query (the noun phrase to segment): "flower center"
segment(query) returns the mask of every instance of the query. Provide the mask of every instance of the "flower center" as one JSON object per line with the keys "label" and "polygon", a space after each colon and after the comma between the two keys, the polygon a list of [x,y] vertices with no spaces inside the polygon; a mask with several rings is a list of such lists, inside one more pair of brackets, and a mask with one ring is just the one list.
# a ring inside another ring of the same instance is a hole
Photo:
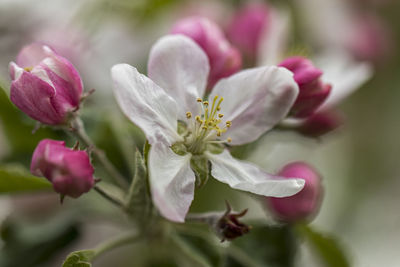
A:
{"label": "flower center", "polygon": [[221,104],[223,101],[223,97],[216,96],[214,98],[210,108],[209,101],[203,101],[200,97],[196,100],[199,104],[199,114],[195,116],[190,112],[186,112],[187,122],[187,128],[183,131],[182,136],[184,136],[184,144],[188,151],[194,154],[200,154],[206,150],[208,145],[213,144],[220,144],[229,143],[233,140],[230,138],[223,140],[218,140],[221,135],[226,132],[232,123],[231,121],[221,122],[224,114],[220,113],[221,108]]}

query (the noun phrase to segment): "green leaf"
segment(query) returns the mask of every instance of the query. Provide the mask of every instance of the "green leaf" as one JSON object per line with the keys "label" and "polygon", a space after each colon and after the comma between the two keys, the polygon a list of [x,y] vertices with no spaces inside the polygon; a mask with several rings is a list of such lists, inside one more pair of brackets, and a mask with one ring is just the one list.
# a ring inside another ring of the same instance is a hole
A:
{"label": "green leaf", "polygon": [[313,229],[307,225],[298,225],[297,229],[300,234],[305,237],[307,241],[311,243],[313,249],[319,256],[324,263],[326,267],[349,267],[350,265],[348,260],[338,241],[334,238],[325,234],[320,233]]}
{"label": "green leaf", "polygon": [[248,234],[231,242],[232,246],[236,249],[230,253],[225,264],[226,267],[248,267],[250,264],[246,262],[253,262],[252,266],[284,267],[290,267],[294,266],[294,260],[296,252],[297,241],[290,226],[285,225],[281,226],[254,226],[253,227]]}
{"label": "green leaf", "polygon": [[136,150],[135,159],[135,174],[132,180],[127,197],[126,202],[127,211],[136,217],[141,223],[145,223],[149,217],[151,213],[151,201],[149,193],[148,181],[147,176],[147,169],[143,158],[139,150]]}
{"label": "green leaf", "polygon": [[50,182],[43,178],[33,176],[26,170],[23,167],[15,165],[0,165],[0,193],[15,193],[26,192],[52,190],[52,186]]}
{"label": "green leaf", "polygon": [[5,267],[9,267],[22,266],[27,267],[48,266],[48,262],[61,250],[79,238],[80,234],[79,223],[68,215],[59,213],[55,216],[47,216],[43,214],[34,220],[30,220],[27,216],[19,217],[14,214],[2,222],[1,228],[2,248],[0,252],[0,266]]}
{"label": "green leaf", "polygon": [[95,254],[95,250],[80,250],[82,251],[78,251],[70,253],[67,257],[62,266],[63,267],[90,267],[92,266],[90,262],[94,258]]}

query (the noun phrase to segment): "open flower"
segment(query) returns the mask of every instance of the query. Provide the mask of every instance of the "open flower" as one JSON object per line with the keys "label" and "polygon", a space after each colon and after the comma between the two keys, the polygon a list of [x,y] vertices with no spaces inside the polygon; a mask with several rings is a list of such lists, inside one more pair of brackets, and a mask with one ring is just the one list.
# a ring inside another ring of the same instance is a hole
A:
{"label": "open flower", "polygon": [[225,37],[223,32],[216,23],[205,17],[197,16],[193,16],[177,21],[170,32],[174,34],[181,34],[191,38],[193,40],[202,48],[208,57],[210,66],[209,81],[209,85],[212,86],[220,79],[231,75],[239,70],[242,62],[240,53],[236,48],[231,45]]}
{"label": "open flower", "polygon": [[162,38],[152,47],[148,67],[149,78],[141,74],[132,66],[125,64],[114,65],[111,71],[116,99],[126,116],[143,130],[151,146],[148,162],[150,183],[153,201],[163,216],[173,221],[183,222],[193,199],[196,177],[193,169],[194,161],[205,160],[207,166],[211,163],[211,175],[216,179],[234,188],[265,196],[283,197],[293,195],[303,188],[304,183],[303,179],[283,179],[265,172],[254,165],[233,158],[224,144],[239,145],[254,141],[286,116],[298,94],[298,87],[289,71],[279,67],[263,67],[245,70],[219,81],[212,91],[207,101],[203,100],[209,69],[207,57],[201,48],[190,39],[181,35],[171,35]]}

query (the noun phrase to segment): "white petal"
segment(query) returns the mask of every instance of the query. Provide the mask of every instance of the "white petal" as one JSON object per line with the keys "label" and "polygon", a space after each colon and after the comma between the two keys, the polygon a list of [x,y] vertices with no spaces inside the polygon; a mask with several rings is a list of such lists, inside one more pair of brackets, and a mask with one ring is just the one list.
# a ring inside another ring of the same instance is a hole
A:
{"label": "white petal", "polygon": [[358,89],[367,81],[371,78],[373,71],[370,64],[363,62],[357,62],[344,52],[332,52],[315,60],[316,64],[324,73],[322,77],[323,81],[332,84],[332,89],[330,94],[324,104],[318,110],[325,110],[333,107],[337,105],[351,94]]}
{"label": "white petal", "polygon": [[283,58],[287,50],[288,42],[290,31],[290,16],[289,12],[285,10],[281,10],[273,9],[271,12],[271,16],[269,20],[270,24],[265,28],[263,33],[261,37],[258,54],[258,66],[269,65],[277,65]]}
{"label": "white petal", "polygon": [[274,175],[265,172],[256,166],[250,163],[241,161],[233,158],[226,149],[222,154],[213,154],[206,151],[206,155],[211,162],[212,168],[211,173],[213,177],[219,181],[227,184],[233,188],[265,196],[280,197],[285,197],[293,195],[300,191],[304,185],[304,180],[295,178],[291,179],[285,178],[284,179]]}
{"label": "white petal", "polygon": [[152,47],[149,58],[148,69],[148,74],[150,78],[167,92],[171,96],[175,99],[181,108],[179,108],[179,118],[185,120],[185,113],[189,111],[195,114],[198,110],[198,104],[195,99],[203,96],[206,87],[209,70],[209,64],[208,59],[205,53],[194,41],[182,35],[169,35],[162,38]]}
{"label": "white petal", "polygon": [[111,71],[113,82],[113,87],[115,96],[120,107],[124,113],[129,119],[143,130],[150,144],[157,142],[163,142],[169,145],[182,139],[177,133],[177,111],[176,102],[164,92],[161,88],[148,78],[137,71],[137,69],[127,64],[119,64],[112,67]]}
{"label": "white petal", "polygon": [[298,92],[298,87],[293,78],[293,74],[286,69],[273,66],[269,66],[245,70],[219,81],[212,92],[209,99],[213,99],[215,95],[222,96],[224,100],[221,105],[221,113],[224,114],[224,121],[228,120],[232,121],[232,125],[224,135],[232,137],[232,144],[237,145],[251,142],[259,138],[262,134],[270,129],[285,117],[296,99]]}
{"label": "white petal", "polygon": [[194,196],[195,176],[190,167],[190,162],[191,154],[189,154],[182,156],[175,154],[169,147],[159,143],[155,143],[151,148],[149,154],[149,174],[150,184],[153,201],[162,215],[171,221],[180,222],[184,222],[184,220]]}
{"label": "white petal", "polygon": [[311,41],[311,43],[318,47],[342,47],[346,42],[352,33],[353,18],[356,16],[351,11],[350,1],[336,0],[296,0],[294,3],[300,19],[299,22],[301,22],[305,30],[302,32],[307,40]]}

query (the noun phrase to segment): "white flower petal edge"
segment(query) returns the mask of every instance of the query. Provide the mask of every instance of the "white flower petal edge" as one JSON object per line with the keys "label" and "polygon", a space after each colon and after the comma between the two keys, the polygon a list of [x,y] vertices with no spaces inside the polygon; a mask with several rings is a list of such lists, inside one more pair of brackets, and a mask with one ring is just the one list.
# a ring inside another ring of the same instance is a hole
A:
{"label": "white flower petal edge", "polygon": [[357,62],[344,52],[334,52],[320,57],[315,60],[318,67],[325,71],[322,77],[323,81],[333,85],[332,90],[327,99],[319,109],[320,110],[325,110],[333,107],[339,104],[343,100],[358,89],[372,77],[373,72],[372,67],[370,64],[363,62]]}
{"label": "white flower petal edge", "polygon": [[186,120],[185,113],[189,111],[195,114],[198,110],[197,98],[202,98],[206,87],[209,70],[209,64],[207,56],[199,46],[192,40],[182,35],[167,35],[155,43],[152,48],[150,53],[148,65],[148,76],[161,87],[183,107],[179,109],[179,119]]}
{"label": "white flower petal edge", "polygon": [[150,144],[157,142],[161,142],[170,145],[177,141],[181,141],[182,137],[177,134],[177,103],[169,96],[157,85],[147,77],[139,73],[137,69],[127,64],[119,64],[112,67],[111,72],[113,83],[114,94],[120,107],[124,113],[129,119],[143,130]]}
{"label": "white flower petal edge", "polygon": [[258,60],[257,65],[261,66],[266,65],[275,65],[279,63],[283,58],[287,49],[290,31],[290,27],[291,23],[289,11],[281,9],[273,9],[271,13],[271,18],[269,19],[270,25],[265,27],[264,32],[261,37],[258,54]]}
{"label": "white flower petal edge", "polygon": [[162,215],[169,220],[177,222],[184,222],[187,213],[194,196],[195,176],[190,167],[190,162],[191,154],[189,154],[182,156],[176,154],[167,146],[160,143],[156,143],[151,148],[149,154],[149,175],[151,190],[153,201]]}
{"label": "white flower petal edge", "polygon": [[232,138],[232,145],[238,145],[251,142],[257,139],[264,133],[269,130],[286,116],[294,102],[298,94],[298,86],[294,80],[292,72],[280,67],[270,66],[266,66],[242,71],[218,82],[208,99],[212,100],[216,94],[225,98],[221,105],[221,112],[224,113],[224,121],[228,120],[232,121],[232,125],[225,135]]}
{"label": "white flower petal edge", "polygon": [[265,172],[251,163],[244,162],[233,158],[226,149],[222,154],[213,154],[206,151],[206,155],[211,163],[211,173],[213,177],[221,182],[228,184],[232,188],[238,189],[265,196],[280,197],[285,197],[293,195],[299,192],[304,186],[304,179],[283,179]]}

